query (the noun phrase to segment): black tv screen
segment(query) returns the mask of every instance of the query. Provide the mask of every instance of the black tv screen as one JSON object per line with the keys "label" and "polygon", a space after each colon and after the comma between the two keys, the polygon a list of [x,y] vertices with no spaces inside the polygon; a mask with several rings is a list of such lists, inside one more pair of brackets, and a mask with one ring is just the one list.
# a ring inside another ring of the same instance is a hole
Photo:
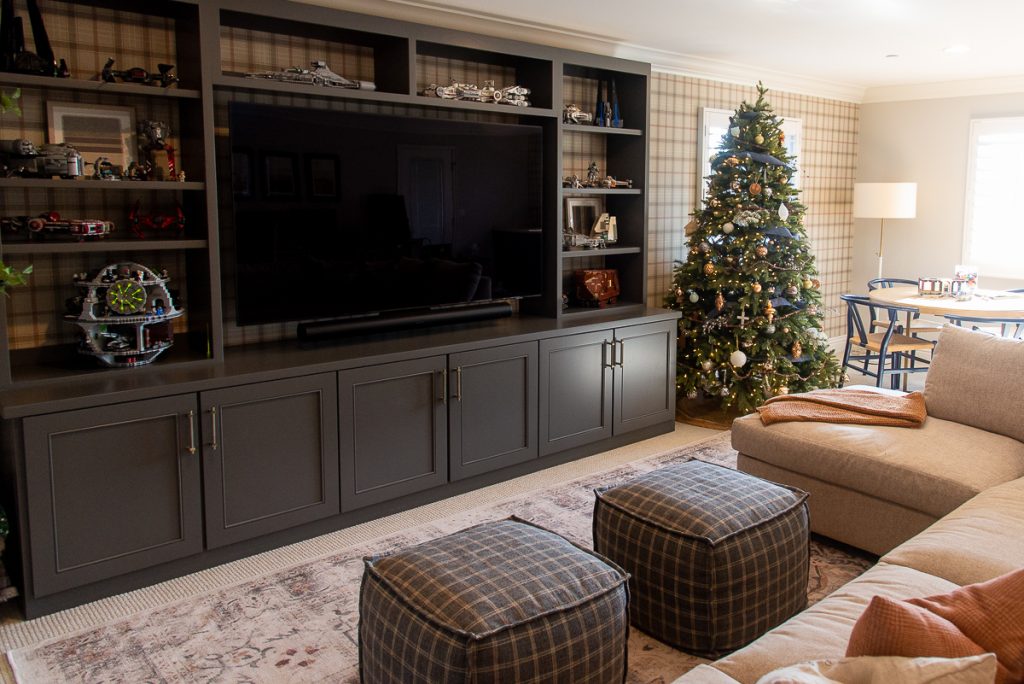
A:
{"label": "black tv screen", "polygon": [[542,244],[543,140],[540,126],[498,124],[331,111],[315,109],[232,103],[229,107],[235,235],[237,318],[239,325],[345,317],[466,304],[539,295],[542,290]]}

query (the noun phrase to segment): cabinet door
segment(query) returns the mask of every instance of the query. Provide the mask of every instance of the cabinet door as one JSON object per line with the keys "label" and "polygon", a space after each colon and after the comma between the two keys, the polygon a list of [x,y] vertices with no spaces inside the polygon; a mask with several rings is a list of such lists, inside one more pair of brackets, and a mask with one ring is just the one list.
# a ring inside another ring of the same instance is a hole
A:
{"label": "cabinet door", "polygon": [[676,320],[619,328],[615,330],[616,362],[614,429],[617,434],[673,420],[675,412]]}
{"label": "cabinet door", "polygon": [[537,343],[529,342],[449,355],[449,366],[451,378],[449,413],[450,477],[453,481],[537,458]]}
{"label": "cabinet door", "polygon": [[207,547],[214,548],[337,514],[339,510],[336,374],[317,375],[208,391],[201,393],[204,489]]}
{"label": "cabinet door", "polygon": [[612,402],[611,331],[590,333],[540,340],[540,454],[543,456],[612,436]]}
{"label": "cabinet door", "polygon": [[195,397],[190,394],[26,418],[24,422],[26,483],[28,504],[33,596],[43,596],[201,552],[202,541],[199,455],[192,453],[196,444]]}
{"label": "cabinet door", "polygon": [[343,511],[348,511],[440,485],[447,481],[446,368],[444,355],[429,358],[373,366],[339,372],[339,395],[341,474],[341,503]]}

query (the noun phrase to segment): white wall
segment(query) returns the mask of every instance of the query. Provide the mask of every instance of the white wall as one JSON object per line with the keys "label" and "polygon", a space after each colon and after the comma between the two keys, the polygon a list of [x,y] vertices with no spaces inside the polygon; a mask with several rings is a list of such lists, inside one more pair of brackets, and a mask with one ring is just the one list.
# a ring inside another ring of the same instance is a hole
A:
{"label": "white wall", "polygon": [[[857,182],[918,182],[917,218],[886,221],[884,247],[884,276],[915,278],[921,276],[952,277],[955,264],[961,263],[969,121],[973,118],[1024,116],[1024,93],[1014,94],[862,104],[860,112]],[[855,219],[851,284],[854,292],[866,292],[866,282],[877,275],[878,220]],[[990,279],[981,272],[978,283],[984,288],[1023,287],[1024,280]],[[1007,198],[1012,202],[1020,202],[1024,192],[1021,187],[1021,197]]]}

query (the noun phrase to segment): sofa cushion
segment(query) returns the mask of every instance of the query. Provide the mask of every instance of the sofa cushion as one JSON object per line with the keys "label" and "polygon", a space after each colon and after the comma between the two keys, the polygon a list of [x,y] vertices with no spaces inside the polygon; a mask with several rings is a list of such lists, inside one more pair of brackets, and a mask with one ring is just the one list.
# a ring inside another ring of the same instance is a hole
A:
{"label": "sofa cushion", "polygon": [[842,682],[887,682],[891,684],[992,684],[996,673],[996,659],[994,654],[988,653],[982,655],[960,658],[906,658],[890,656],[866,656],[801,663],[780,669],[766,675],[758,680],[756,684],[838,684]]}
{"label": "sofa cushion", "polygon": [[1024,413],[1024,393],[1020,389],[1024,382],[1024,342],[946,325],[939,337],[926,378],[924,394],[929,415],[990,431],[1024,441],[1024,422],[1020,418]]}
{"label": "sofa cushion", "polygon": [[944,594],[900,601],[878,596],[874,597],[852,631],[846,655],[880,655],[959,657],[994,652],[999,660],[997,682],[1024,682],[1024,568],[981,583],[968,585]]}
{"label": "sofa cushion", "polygon": [[[818,603],[780,625],[749,645],[714,663],[715,668],[741,682],[753,682],[765,674],[781,667],[802,661],[844,657],[852,627],[875,594],[898,599],[948,592],[956,588],[955,584],[910,568],[880,563]],[[676,681],[680,684],[702,681],[698,678],[685,675]]]}
{"label": "sofa cushion", "polygon": [[886,500],[938,517],[943,516],[982,490],[1024,476],[1024,444],[1005,436],[930,416],[920,429],[822,423],[786,423],[764,426],[756,414],[734,420],[732,431],[732,445],[740,452],[767,463]]}
{"label": "sofa cushion", "polygon": [[962,585],[984,581],[1024,566],[1024,477],[983,491],[920,534],[902,544],[881,559],[889,563],[912,567]]}

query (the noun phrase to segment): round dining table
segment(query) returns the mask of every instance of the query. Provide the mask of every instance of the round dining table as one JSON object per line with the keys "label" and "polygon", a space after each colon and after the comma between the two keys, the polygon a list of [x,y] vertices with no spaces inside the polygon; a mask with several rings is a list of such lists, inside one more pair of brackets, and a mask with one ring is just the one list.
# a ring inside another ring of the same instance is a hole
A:
{"label": "round dining table", "polygon": [[1024,293],[1014,293],[992,290],[978,290],[970,300],[959,301],[949,296],[921,296],[916,286],[896,286],[891,288],[881,288],[868,292],[869,299],[883,304],[914,307],[924,314],[939,316],[950,314],[996,319],[1013,318],[1024,318]]}

